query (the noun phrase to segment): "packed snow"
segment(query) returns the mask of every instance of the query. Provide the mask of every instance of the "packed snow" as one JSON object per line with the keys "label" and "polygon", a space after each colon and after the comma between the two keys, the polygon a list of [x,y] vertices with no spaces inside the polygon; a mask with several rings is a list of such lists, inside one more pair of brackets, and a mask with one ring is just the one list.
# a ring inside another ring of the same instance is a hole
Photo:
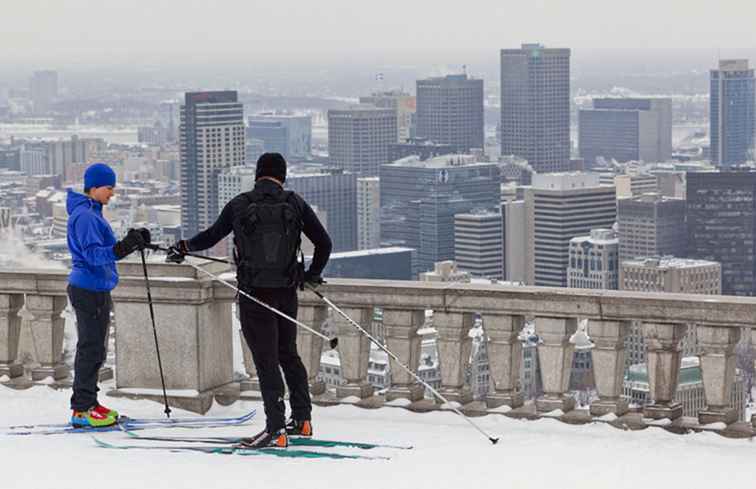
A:
{"label": "packed snow", "polygon": [[[96,487],[111,489],[142,487],[146,488],[279,487],[290,489],[469,487],[482,488],[533,488],[628,489],[664,487],[706,488],[717,487],[726,479],[728,487],[753,487],[756,476],[756,444],[749,441],[727,439],[713,433],[675,435],[658,428],[627,432],[599,423],[574,427],[549,418],[537,421],[516,420],[497,414],[472,419],[484,429],[502,440],[495,446],[453,412],[414,413],[398,408],[364,409],[349,405],[331,407],[314,407],[314,425],[318,438],[414,445],[413,450],[375,449],[326,449],[343,453],[392,457],[387,461],[302,459],[289,459],[132,450],[126,451],[97,448],[88,434],[45,436],[0,436],[0,487],[7,489],[67,488]],[[59,422],[66,419],[70,391],[57,391],[44,386],[18,391],[0,385],[0,425]],[[149,430],[140,433],[167,435],[243,435],[257,433],[263,424],[262,414],[251,425],[240,427]],[[104,403],[134,417],[160,417],[162,405],[152,402],[102,397]],[[256,407],[261,414],[262,406],[256,402],[239,402],[227,407],[215,405],[208,414],[215,416],[238,416]],[[151,443],[128,440],[123,432],[99,433],[99,437],[111,443]],[[175,408],[173,416],[193,416]]]}

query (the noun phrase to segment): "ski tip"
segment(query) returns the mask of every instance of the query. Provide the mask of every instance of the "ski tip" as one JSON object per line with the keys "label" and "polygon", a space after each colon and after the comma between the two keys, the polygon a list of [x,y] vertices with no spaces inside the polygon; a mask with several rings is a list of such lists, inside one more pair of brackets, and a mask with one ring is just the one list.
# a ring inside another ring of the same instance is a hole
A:
{"label": "ski tip", "polygon": [[499,439],[500,438],[489,437],[489,439],[493,445],[496,445],[498,443]]}
{"label": "ski tip", "polygon": [[338,337],[334,338],[329,341],[330,347],[331,349],[335,349],[338,345]]}
{"label": "ski tip", "polygon": [[91,437],[97,446],[103,448],[109,448],[110,446],[106,443],[98,439],[97,437],[93,436]]}

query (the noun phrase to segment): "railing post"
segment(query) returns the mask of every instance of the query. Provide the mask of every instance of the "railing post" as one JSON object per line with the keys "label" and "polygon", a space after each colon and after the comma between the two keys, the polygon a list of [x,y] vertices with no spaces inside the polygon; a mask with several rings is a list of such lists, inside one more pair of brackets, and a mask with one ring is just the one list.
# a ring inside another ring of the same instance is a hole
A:
{"label": "railing post", "polygon": [[18,314],[24,302],[23,295],[17,294],[0,294],[0,377],[6,376],[9,380],[23,375],[23,365],[16,362],[18,353],[21,325],[21,319]]}
{"label": "railing post", "polygon": [[449,401],[464,404],[471,402],[473,398],[470,388],[465,385],[465,370],[471,354],[471,339],[468,334],[473,323],[473,315],[469,313],[434,311],[433,324],[438,333],[437,342],[441,375],[441,392]]}
{"label": "railing post", "polygon": [[673,323],[643,322],[642,327],[643,334],[648,348],[647,367],[650,396],[653,400],[653,404],[645,406],[643,412],[645,417],[653,419],[660,419],[667,418],[673,420],[682,416],[683,408],[679,402],[674,401],[679,376],[681,357],[681,342],[687,331],[687,325],[683,323]]}
{"label": "railing post", "polygon": [[590,412],[592,416],[601,416],[612,413],[620,417],[628,411],[628,402],[622,398],[625,361],[625,341],[632,325],[630,321],[617,321],[595,320],[591,319],[589,323],[589,329],[590,337],[595,346],[592,351],[593,371],[599,397],[599,401],[591,403]]}
{"label": "railing post", "polygon": [[522,406],[524,402],[522,393],[518,387],[520,377],[522,354],[522,344],[518,337],[523,328],[525,321],[525,316],[492,314],[486,313],[483,319],[485,331],[489,339],[487,346],[490,374],[493,381],[494,389],[486,398],[487,408],[496,408],[504,405],[514,408]]}
{"label": "railing post", "polygon": [[57,296],[26,294],[26,309],[34,316],[29,323],[31,330],[34,346],[40,366],[32,370],[32,381],[41,381],[49,377],[60,381],[68,376],[68,368],[63,364],[62,359],[65,321],[61,314],[67,304],[68,299],[64,296]]}
{"label": "railing post", "polygon": [[729,424],[736,422],[739,414],[737,410],[731,406],[731,397],[733,384],[735,380],[736,357],[735,348],[741,337],[741,329],[737,327],[718,326],[703,324],[697,327],[698,344],[701,351],[700,360],[707,407],[704,411],[700,411],[698,416],[700,424],[706,424],[718,422]]}
{"label": "railing post", "polygon": [[[363,400],[373,395],[373,387],[367,381],[367,373],[369,360],[370,342],[366,336],[355,328],[352,324],[336,312],[333,316],[334,324],[338,333],[339,343],[337,348],[339,353],[341,374],[346,383],[336,388],[336,395],[340,398],[355,396]],[[372,322],[372,307],[342,307],[342,311],[356,322],[364,327]]]}
{"label": "railing post", "polygon": [[[326,389],[325,382],[317,379],[319,373],[321,358],[323,347],[323,339],[314,335],[297,326],[297,344],[298,352],[307,370],[309,387],[311,395],[319,395],[324,393]],[[298,319],[307,325],[320,332],[327,316],[327,311],[326,307],[318,305],[300,304],[298,312]]]}
{"label": "railing post", "polygon": [[541,317],[536,315],[536,332],[544,342],[537,349],[541,371],[544,396],[536,400],[536,407],[539,412],[548,412],[559,409],[566,413],[574,409],[575,400],[567,395],[574,350],[574,346],[568,341],[577,329],[577,319],[573,318]]}
{"label": "railing post", "polygon": [[[421,347],[421,338],[417,331],[424,323],[425,319],[423,310],[399,310],[383,309],[383,322],[386,332],[387,347],[408,367],[417,374]],[[398,366],[395,360],[389,358],[391,377],[391,386],[386,395],[386,400],[407,399],[414,402],[424,398],[424,387],[420,384],[404,369]]]}

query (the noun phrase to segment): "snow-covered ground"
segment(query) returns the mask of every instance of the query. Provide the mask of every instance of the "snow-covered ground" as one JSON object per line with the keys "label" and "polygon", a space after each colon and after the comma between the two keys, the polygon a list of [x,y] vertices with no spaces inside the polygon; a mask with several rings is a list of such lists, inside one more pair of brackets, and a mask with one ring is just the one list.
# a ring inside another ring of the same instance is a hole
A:
{"label": "snow-covered ground", "polygon": [[[389,461],[289,459],[143,451],[122,451],[97,448],[87,434],[14,437],[0,435],[0,485],[3,489],[128,488],[212,488],[216,487],[347,488],[561,488],[600,489],[756,487],[756,444],[749,441],[725,439],[713,433],[679,436],[655,429],[627,433],[605,425],[570,426],[555,420],[517,421],[496,414],[474,420],[484,428],[502,438],[495,447],[452,412],[421,414],[390,408],[366,410],[351,406],[314,408],[316,434],[322,438],[414,444],[413,451],[340,449],[339,452],[391,456]],[[59,422],[66,417],[69,392],[40,387],[18,392],[0,385],[0,425]],[[133,416],[160,417],[163,407],[153,402],[103,398],[107,404]],[[261,417],[248,427],[193,430],[152,430],[148,433],[191,435],[199,434],[232,435],[258,432],[263,421]],[[255,407],[262,411],[260,403],[238,402],[229,407],[214,406],[210,415],[239,415]],[[124,434],[116,432],[98,435],[111,442],[128,442]],[[175,416],[192,415],[175,410]]]}

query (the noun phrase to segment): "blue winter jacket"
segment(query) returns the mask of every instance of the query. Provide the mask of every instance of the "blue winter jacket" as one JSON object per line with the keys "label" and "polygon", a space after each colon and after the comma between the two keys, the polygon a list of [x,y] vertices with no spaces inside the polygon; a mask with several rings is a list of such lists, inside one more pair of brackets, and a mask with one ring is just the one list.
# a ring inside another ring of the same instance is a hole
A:
{"label": "blue winter jacket", "polygon": [[68,189],[66,207],[69,216],[67,226],[67,242],[72,258],[72,270],[69,276],[69,283],[74,286],[93,291],[111,291],[118,283],[118,275],[115,263],[116,259],[113,249],[116,239],[109,224],[102,215],[102,204],[84,195]]}

